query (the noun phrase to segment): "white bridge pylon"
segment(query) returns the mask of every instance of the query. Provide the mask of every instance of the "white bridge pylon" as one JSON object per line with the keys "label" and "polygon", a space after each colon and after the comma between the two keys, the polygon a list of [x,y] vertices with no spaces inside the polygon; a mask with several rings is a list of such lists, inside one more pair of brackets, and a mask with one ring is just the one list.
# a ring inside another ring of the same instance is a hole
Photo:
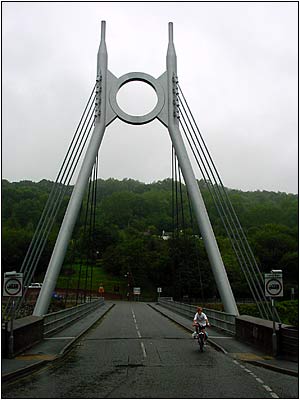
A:
{"label": "white bridge pylon", "polygon": [[[145,124],[157,118],[167,127],[187,188],[212,269],[219,293],[224,306],[225,311],[238,316],[238,310],[210,221],[209,217],[186,150],[179,127],[177,61],[173,38],[173,24],[169,22],[169,40],[167,54],[166,71],[157,79],[145,73],[137,72],[132,72],[117,78],[107,69],[107,52],[105,40],[105,33],[106,23],[102,20],[101,27],[101,38],[97,61],[97,72],[96,105],[94,129],[63,220],[36,305],[32,315],[41,316],[47,313],[51,299],[65,256],[79,212],[88,181],[102,141],[106,127],[118,117],[125,122],[135,125]],[[147,83],[155,90],[158,100],[156,106],[149,113],[139,116],[130,115],[124,112],[119,106],[116,99],[117,93],[122,86],[131,81],[141,81]]]}

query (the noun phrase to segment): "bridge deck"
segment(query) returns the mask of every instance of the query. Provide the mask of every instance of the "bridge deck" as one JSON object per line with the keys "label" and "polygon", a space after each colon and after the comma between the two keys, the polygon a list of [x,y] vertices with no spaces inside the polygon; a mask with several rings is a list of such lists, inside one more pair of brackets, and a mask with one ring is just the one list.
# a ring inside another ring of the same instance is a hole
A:
{"label": "bridge deck", "polygon": [[[84,318],[71,326],[49,338],[45,339],[40,343],[16,358],[12,359],[2,359],[2,381],[6,381],[27,373],[42,366],[43,365],[58,358],[66,353],[78,339],[113,307],[114,303],[108,301],[105,305],[94,311]],[[263,367],[294,376],[298,376],[298,363],[274,358],[266,355],[256,349],[238,341],[236,339],[213,328],[208,328],[209,343],[216,348],[234,359],[257,364]],[[178,324],[187,330],[192,331],[191,321],[155,303],[148,303],[151,307]]]}

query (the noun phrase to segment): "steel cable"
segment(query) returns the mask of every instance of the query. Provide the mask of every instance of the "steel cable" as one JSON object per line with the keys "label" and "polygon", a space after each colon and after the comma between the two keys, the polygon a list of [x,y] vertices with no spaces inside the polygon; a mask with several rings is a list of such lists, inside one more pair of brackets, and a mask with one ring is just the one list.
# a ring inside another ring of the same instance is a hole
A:
{"label": "steel cable", "polygon": [[183,199],[182,186],[181,171],[179,165],[178,159],[177,158],[178,169],[179,185],[180,197],[181,207],[181,211],[182,227],[184,235],[186,234],[186,229],[184,213],[184,206]]}
{"label": "steel cable", "polygon": [[[184,236],[186,237],[186,226],[184,214],[183,188],[182,177],[184,181],[180,167],[179,162],[179,161],[176,155],[176,154],[175,150],[172,154],[173,155],[174,154],[175,165],[176,165],[178,169],[179,183],[180,198],[181,206],[181,219],[183,231]],[[199,280],[201,296],[202,302],[204,299],[204,293],[202,277],[200,265],[199,254],[199,248],[197,244],[196,245],[196,256],[197,268],[199,275]],[[188,202],[190,219],[190,224],[192,229],[193,235],[191,236],[195,239],[196,235],[195,234],[195,228],[192,213],[191,203],[187,189],[185,192],[187,197]],[[179,226],[177,226],[177,231],[179,231]],[[178,206],[176,206],[177,211],[178,210]],[[172,180],[173,178],[173,173],[172,175]]]}
{"label": "steel cable", "polygon": [[[88,187],[88,193],[86,203],[86,207],[84,223],[83,239],[82,244],[85,248],[86,250],[86,243],[87,233],[86,235],[87,229],[87,224],[89,213],[90,198],[91,192],[91,186],[92,176],[93,170],[89,178]],[[83,262],[83,249],[81,249],[81,257],[79,274],[78,279],[77,289],[76,302],[76,306],[78,302],[78,298],[80,289],[81,277]],[[85,283],[83,291],[84,295],[84,302],[86,298],[87,277],[87,264],[86,266]],[[82,296],[81,299],[82,301]]]}
{"label": "steel cable", "polygon": [[[17,312],[25,298],[28,288],[34,274],[38,262],[42,252],[44,249],[47,238],[52,228],[55,218],[57,214],[57,210],[61,203],[67,188],[63,179],[71,160],[74,164],[74,152],[77,146],[76,154],[78,154],[78,149],[82,143],[82,139],[78,147],[78,141],[82,134],[83,127],[86,123],[89,114],[93,106],[95,99],[91,100],[95,91],[95,85],[89,98],[80,120],[60,169],[55,182],[52,187],[48,198],[34,234],[22,264],[20,270],[24,275],[24,285],[25,289],[21,298],[19,298],[16,307],[16,312]],[[9,302],[5,310],[5,314],[9,314],[11,310],[11,302]],[[76,164],[78,162],[84,146],[83,146],[78,157],[77,156]],[[68,181],[68,185],[75,169],[73,167],[73,171]],[[87,132],[87,126],[84,132]],[[49,222],[46,223],[47,217]],[[68,171],[67,178],[69,173]]]}
{"label": "steel cable", "polygon": [[[226,191],[219,174],[207,147],[200,131],[189,107],[182,91],[179,85],[178,85],[180,93],[182,96],[186,105],[193,122],[196,128],[200,138],[206,151],[214,171],[217,176],[219,183],[219,184],[223,191],[226,197],[227,203],[231,209],[232,213],[235,218],[237,225],[242,235],[243,235],[249,251],[253,259],[253,261],[257,269],[257,271],[261,279],[261,283],[263,283],[262,275],[257,264],[254,256],[246,237],[244,233],[243,229],[237,216],[233,206],[229,198],[227,191]],[[202,150],[206,161],[211,171],[212,171],[209,163],[205,155],[205,152]],[[201,148],[202,149],[202,147],[199,141],[199,139],[197,135],[195,135],[196,138]],[[181,104],[183,104],[182,101]]]}
{"label": "steel cable", "polygon": [[93,267],[95,263],[96,265],[96,258],[95,237],[96,217],[97,192],[98,178],[98,155],[97,155],[95,164],[94,177],[94,182],[93,203],[93,211],[92,228],[92,232],[93,236],[92,239],[92,262],[91,271],[90,292],[90,300],[92,296],[93,276]]}
{"label": "steel cable", "polygon": [[[262,306],[267,315],[269,315],[271,311],[269,307],[268,303],[264,304],[266,300],[261,284],[262,282],[262,276],[257,264],[255,258],[242,228],[235,212],[232,204],[224,187],[220,177],[214,164],[198,127],[188,105],[180,87],[179,86],[180,94],[183,96],[184,104],[179,96],[179,100],[192,129],[212,176],[213,180],[216,183],[212,187],[216,186],[218,191],[217,196],[226,219],[229,222],[227,215],[228,213],[236,232],[235,234],[230,223],[229,225],[236,243],[241,243],[242,249],[239,247],[241,253],[249,275],[257,295],[261,303],[258,307]],[[206,167],[205,168],[206,175],[209,177],[209,184],[193,150],[190,140],[188,140],[190,146],[193,152],[195,158],[206,183],[208,188],[209,188],[211,181],[210,175]],[[188,113],[185,108],[185,103],[187,107],[194,123],[203,143],[203,145],[209,157],[207,157],[193,127],[192,123],[190,121]],[[233,245],[236,254],[245,276],[248,284],[253,295],[253,290],[249,284],[249,280],[243,267],[241,264],[241,260],[237,253],[235,245]],[[254,261],[254,264],[256,268],[256,273],[250,260],[251,256]],[[252,275],[250,272],[245,257],[245,255],[252,270]],[[205,165],[203,159],[197,149],[200,158],[203,165]],[[218,187],[220,186],[225,195],[225,199],[222,195],[222,193]],[[227,210],[226,214],[222,204],[222,200]],[[220,208],[217,207],[219,215],[221,215]],[[208,160],[211,161],[213,168],[211,168]],[[216,174],[219,181],[218,185],[215,175]],[[225,226],[223,217],[220,218]],[[257,277],[257,273],[260,278],[260,282]],[[265,310],[265,304],[269,313]],[[227,234],[229,230],[225,227]],[[197,147],[193,139],[194,146]],[[228,235],[230,239],[232,235]],[[209,190],[211,195],[213,193]],[[261,294],[258,293],[260,290]],[[186,122],[184,123],[188,126]]]}
{"label": "steel cable", "polygon": [[81,149],[79,148],[76,150],[75,157],[77,157],[70,167],[74,169],[68,171],[64,181],[59,183],[61,185],[59,189],[54,193],[56,197],[53,196],[52,200],[49,206],[40,231],[37,237],[35,245],[30,256],[26,267],[23,274],[27,274],[29,283],[31,281],[32,275],[28,270],[28,266],[31,265],[31,269],[34,273],[35,268],[34,267],[39,260],[41,254],[44,249],[48,236],[52,228],[59,210],[59,208],[68,189],[69,184],[72,178],[82,152],[89,134],[91,130],[91,126],[87,134],[86,136],[87,128],[87,126],[83,134],[87,137],[82,136],[79,146],[82,145]]}
{"label": "steel cable", "polygon": [[[235,236],[230,223],[229,224],[232,234],[230,234],[225,223],[224,219],[213,194],[210,190],[211,179],[209,176],[209,180],[205,179],[204,173],[204,179],[211,194],[226,231],[227,234],[231,242],[233,248],[235,252],[240,265],[244,273],[245,277],[254,299],[256,302],[260,312],[262,316],[268,316],[268,313],[266,312],[264,303],[261,300],[260,294],[258,292],[257,287],[253,281],[253,275],[249,271],[248,265],[246,262],[244,254],[241,250],[239,243]],[[216,194],[215,187],[218,187],[217,183],[211,186]],[[235,243],[239,245],[240,253],[237,252]],[[243,258],[246,271],[243,267],[243,265],[241,262],[241,256]],[[248,272],[253,284],[251,284],[247,275]],[[232,235],[236,239],[234,243],[232,239]],[[227,213],[224,214],[228,222]],[[224,209],[220,201],[221,207],[224,212]],[[191,148],[193,147],[188,139]],[[195,159],[197,159],[194,152]],[[201,161],[203,162],[202,158],[200,157]],[[217,196],[219,200],[220,202],[219,196]],[[257,299],[256,295],[259,297]],[[261,309],[262,306],[263,312]],[[195,141],[194,144],[196,146]],[[246,255],[247,257],[247,252]],[[247,269],[247,273],[246,272]]]}
{"label": "steel cable", "polygon": [[[75,162],[73,161],[71,167],[74,170],[69,170],[66,177],[67,181],[60,183],[62,185],[60,192],[57,193],[56,199],[53,199],[52,205],[52,209],[48,209],[48,220],[44,219],[43,225],[39,233],[38,238],[39,242],[35,246],[35,253],[33,253],[29,259],[31,264],[30,263],[28,271],[28,264],[24,273],[27,273],[27,278],[26,282],[31,282],[32,278],[34,274],[41,255],[45,247],[48,236],[51,231],[58,213],[61,204],[65,195],[78,163],[92,127],[92,125],[88,128],[87,125],[81,138],[79,146],[76,151],[75,156],[76,157]],[[26,289],[24,296],[26,295]],[[89,122],[90,124],[91,117]],[[20,308],[20,305],[17,306]]]}
{"label": "steel cable", "polygon": [[[220,217],[223,223],[227,234],[230,240],[232,240],[226,225],[224,221],[217,202],[213,193],[210,187],[209,182],[205,177],[205,176],[202,171],[201,165],[195,153],[195,151],[190,141],[190,138],[188,137],[185,129],[181,122],[180,123],[181,125],[188,142],[196,161],[199,168],[202,173],[204,180],[207,185],[207,187],[216,207]],[[251,287],[247,276],[246,278],[247,282],[250,287],[251,292],[255,299],[256,299],[255,295],[252,292],[252,287]],[[240,258],[238,253],[236,252],[239,262],[240,262]],[[235,250],[235,247],[234,242],[232,242],[234,250]]]}
{"label": "steel cable", "polygon": [[179,219],[178,202],[178,191],[177,172],[177,158],[176,153],[174,148],[174,185],[175,197],[176,215],[176,235],[178,238],[179,234]]}
{"label": "steel cable", "polygon": [[96,85],[95,85],[89,98],[85,108],[73,137],[68,149],[67,153],[64,159],[61,167],[59,171],[55,182],[52,188],[41,216],[37,227],[31,242],[24,259],[21,267],[20,272],[23,272],[25,266],[27,262],[28,257],[32,250],[32,248],[35,244],[35,240],[38,233],[41,225],[45,216],[49,211],[48,211],[51,206],[51,203],[55,194],[55,191],[61,183],[60,178],[62,171],[66,168],[65,166],[74,142],[76,138],[75,146],[77,141],[76,137],[83,119],[91,99],[95,90]]}
{"label": "steel cable", "polygon": [[[240,254],[236,249],[236,245],[232,238],[232,234],[229,233],[228,227],[222,215],[224,215],[229,225],[230,231],[234,234],[232,230],[230,222],[228,220],[227,215],[224,210],[222,203],[215,189],[215,185],[211,185],[211,180],[199,151],[193,138],[191,132],[183,115],[182,114],[186,129],[180,120],[180,123],[192,152],[206,184],[209,192],[217,209],[218,213],[225,228],[227,234],[230,240],[240,265],[243,266],[241,261]],[[250,283],[248,276],[245,275],[248,285],[255,300],[258,305],[259,310],[262,315],[266,311],[262,312],[260,307],[261,307],[259,303],[257,303],[257,299],[256,295],[260,298],[258,293],[255,295],[254,291],[255,290],[257,293],[256,286],[254,286],[255,289],[253,290],[252,286]],[[203,169],[204,168],[208,176],[206,178]],[[245,263],[244,254],[241,255]],[[187,133],[187,129],[190,135],[189,137]],[[198,158],[195,152],[195,150],[198,154]],[[201,162],[202,163],[198,162],[200,157]]]}

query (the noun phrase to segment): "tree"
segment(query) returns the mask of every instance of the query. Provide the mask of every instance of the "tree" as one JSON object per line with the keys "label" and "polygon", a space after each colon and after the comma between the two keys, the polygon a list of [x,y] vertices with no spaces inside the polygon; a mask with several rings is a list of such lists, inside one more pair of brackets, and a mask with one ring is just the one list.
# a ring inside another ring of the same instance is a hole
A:
{"label": "tree", "polygon": [[[218,296],[217,290],[202,240],[194,234],[191,220],[189,216],[189,203],[186,196],[186,187],[182,185],[185,226],[181,226],[182,232],[176,239],[164,240],[160,237],[162,231],[173,232],[172,205],[172,183],[170,179],[146,184],[130,179],[119,181],[115,179],[99,180],[97,182],[96,228],[90,239],[84,236],[84,226],[86,202],[83,202],[82,211],[76,223],[72,239],[65,261],[70,262],[81,257],[81,249],[86,249],[89,244],[97,254],[98,264],[114,275],[123,276],[130,268],[137,283],[154,288],[162,285],[165,294],[180,298],[187,295],[191,298],[211,297]],[[284,286],[298,288],[298,196],[290,194],[263,191],[249,192],[226,189],[244,230],[257,261],[263,272],[268,272],[273,268],[284,270]],[[14,269],[19,270],[54,182],[44,180],[38,183],[26,181],[12,183],[2,179],[2,265],[4,271]],[[250,296],[247,285],[212,199],[203,181],[198,181],[203,195],[232,288],[236,297]],[[44,275],[58,233],[72,187],[67,185],[64,199],[38,266],[38,273]]]}

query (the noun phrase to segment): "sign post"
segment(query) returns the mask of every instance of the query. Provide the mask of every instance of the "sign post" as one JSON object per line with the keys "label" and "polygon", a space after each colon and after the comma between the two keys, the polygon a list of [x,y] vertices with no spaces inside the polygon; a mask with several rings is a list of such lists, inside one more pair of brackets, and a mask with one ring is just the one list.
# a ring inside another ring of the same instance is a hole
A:
{"label": "sign post", "polygon": [[100,285],[98,289],[98,293],[100,294],[100,297],[104,297],[104,291],[105,293],[104,287],[102,283],[100,283]]}
{"label": "sign post", "polygon": [[13,297],[12,303],[12,307],[10,323],[10,334],[8,344],[8,357],[11,358],[13,357],[14,341],[13,328],[14,324],[15,310],[15,302],[14,297],[22,297],[23,287],[23,273],[18,273],[15,271],[11,271],[13,272],[8,272],[4,273],[3,292],[4,297]]}
{"label": "sign post", "polygon": [[162,292],[162,288],[160,287],[157,288],[158,298],[158,302],[160,298],[160,293]]}
{"label": "sign post", "polygon": [[291,288],[291,300],[294,300],[295,290],[294,288]]}
{"label": "sign post", "polygon": [[134,286],[133,291],[134,296],[137,296],[137,301],[139,301],[139,297],[141,292],[141,288],[139,287],[135,287]]}
{"label": "sign post", "polygon": [[271,301],[272,313],[273,328],[272,339],[273,354],[277,356],[277,340],[275,322],[275,300],[274,298],[283,296],[283,289],[282,270],[271,270],[271,273],[265,274],[265,293],[266,297],[270,297]]}

